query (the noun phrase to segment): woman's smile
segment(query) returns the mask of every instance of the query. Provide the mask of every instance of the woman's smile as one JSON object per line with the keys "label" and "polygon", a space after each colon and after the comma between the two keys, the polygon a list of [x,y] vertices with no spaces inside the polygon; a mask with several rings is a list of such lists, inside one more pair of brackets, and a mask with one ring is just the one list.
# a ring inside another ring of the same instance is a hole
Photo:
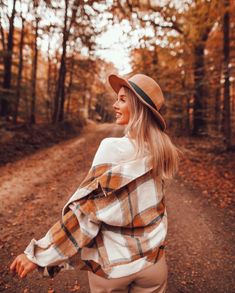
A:
{"label": "woman's smile", "polygon": [[122,114],[120,113],[116,113],[116,116],[117,118],[121,116]]}

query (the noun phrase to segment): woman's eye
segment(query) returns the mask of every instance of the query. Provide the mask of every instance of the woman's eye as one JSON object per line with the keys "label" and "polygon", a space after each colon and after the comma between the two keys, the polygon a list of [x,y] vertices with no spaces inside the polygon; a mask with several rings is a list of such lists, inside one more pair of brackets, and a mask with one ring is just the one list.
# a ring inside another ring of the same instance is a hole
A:
{"label": "woman's eye", "polygon": [[117,97],[116,102],[120,101],[125,102],[125,99],[123,98],[118,99]]}

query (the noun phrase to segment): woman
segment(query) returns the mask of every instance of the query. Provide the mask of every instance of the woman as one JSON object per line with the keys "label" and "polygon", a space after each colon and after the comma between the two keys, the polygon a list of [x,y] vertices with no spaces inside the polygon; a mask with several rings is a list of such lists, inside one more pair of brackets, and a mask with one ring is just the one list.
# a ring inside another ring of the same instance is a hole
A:
{"label": "woman", "polygon": [[167,281],[167,268],[164,249],[167,230],[167,216],[164,197],[164,182],[174,176],[178,167],[178,150],[172,143],[168,135],[164,132],[166,128],[165,122],[159,111],[164,102],[163,94],[158,84],[151,78],[142,74],[136,74],[127,80],[116,75],[109,75],[109,83],[117,94],[117,99],[113,106],[116,113],[116,123],[120,125],[126,125],[124,137],[118,138],[110,137],[102,140],[86,177],[64,207],[62,214],[62,220],[57,222],[41,240],[32,239],[22,255],[17,256],[10,266],[11,270],[17,272],[20,277],[24,277],[30,272],[37,268],[44,276],[53,276],[61,270],[77,267],[89,270],[88,275],[91,292],[165,292]]}

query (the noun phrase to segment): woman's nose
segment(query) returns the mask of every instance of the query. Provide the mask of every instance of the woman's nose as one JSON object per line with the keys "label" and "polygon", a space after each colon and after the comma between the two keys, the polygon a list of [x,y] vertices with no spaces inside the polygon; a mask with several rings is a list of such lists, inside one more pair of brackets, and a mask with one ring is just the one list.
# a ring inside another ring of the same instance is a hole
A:
{"label": "woman's nose", "polygon": [[118,108],[116,104],[117,103],[116,101],[113,105],[113,108],[116,109]]}

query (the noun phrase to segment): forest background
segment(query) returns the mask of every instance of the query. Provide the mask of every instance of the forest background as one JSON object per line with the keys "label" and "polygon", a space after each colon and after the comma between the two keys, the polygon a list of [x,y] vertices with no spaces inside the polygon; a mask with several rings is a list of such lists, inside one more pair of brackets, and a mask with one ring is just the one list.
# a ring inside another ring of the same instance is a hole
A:
{"label": "forest background", "polygon": [[[235,2],[227,0],[154,0],[134,0],[130,1],[112,0],[101,1],[87,0],[42,1],[16,0],[8,1],[0,0],[0,164],[4,165],[19,159],[42,148],[79,134],[88,121],[92,120],[96,123],[115,123],[113,107],[115,95],[106,81],[110,73],[120,74],[127,78],[136,73],[144,73],[155,79],[164,91],[165,104],[160,111],[167,122],[167,132],[173,137],[178,137],[177,143],[181,145],[186,155],[184,159],[195,163],[190,166],[196,170],[186,175],[203,182],[203,189],[208,182],[215,189],[221,205],[226,206],[231,203],[234,191],[232,182],[234,178],[234,160],[235,130]],[[214,176],[208,178],[206,169],[198,172],[198,164],[205,165],[205,161],[217,163]],[[121,57],[124,50],[127,58]]]}
{"label": "forest background", "polygon": [[[138,46],[132,47],[129,43],[128,52],[130,59],[131,70],[126,77],[138,72],[149,75],[158,81],[164,92],[166,104],[162,111],[168,122],[168,128],[186,135],[209,135],[214,137],[223,136],[227,149],[233,146],[234,128],[235,64],[235,30],[234,1],[203,0],[171,1],[94,1],[90,0],[82,1],[39,1],[15,0],[13,1],[1,1],[0,39],[0,107],[1,127],[6,130],[14,125],[56,124],[65,121],[83,120],[88,118],[105,122],[114,120],[112,105],[114,98],[106,80],[109,73],[119,73],[112,63],[98,57],[96,53],[102,44],[97,44],[98,37],[117,23],[120,24],[121,35],[116,42],[122,43],[126,36],[131,39],[139,32]],[[128,23],[128,28],[122,30],[122,25]]]}
{"label": "forest background", "polygon": [[[234,149],[235,145],[235,0],[114,0],[99,1],[89,0],[0,0],[0,215],[1,230],[0,255],[2,262],[0,270],[0,290],[11,292],[28,292],[37,288],[39,292],[46,292],[48,285],[35,277],[25,282],[20,282],[8,273],[9,252],[12,257],[21,251],[30,236],[38,237],[43,230],[40,224],[46,217],[52,225],[52,209],[47,209],[48,197],[54,204],[54,217],[58,216],[59,207],[77,185],[88,168],[98,144],[103,137],[119,135],[112,106],[115,100],[115,94],[107,83],[107,76],[113,72],[127,78],[136,73],[144,73],[154,78],[162,88],[165,98],[165,106],[160,110],[167,123],[167,132],[183,154],[175,184],[169,192],[170,227],[169,232],[170,241],[168,254],[170,259],[169,292],[230,292],[234,287],[233,263],[235,171]],[[77,276],[60,279],[62,284],[53,283],[64,290],[69,279],[74,286],[70,292],[78,291]],[[88,292],[87,280],[82,277],[78,282],[84,282],[84,292]],[[184,258],[177,259],[182,252],[184,246]],[[44,291],[34,284],[43,285]],[[31,220],[26,223],[27,215]]]}

